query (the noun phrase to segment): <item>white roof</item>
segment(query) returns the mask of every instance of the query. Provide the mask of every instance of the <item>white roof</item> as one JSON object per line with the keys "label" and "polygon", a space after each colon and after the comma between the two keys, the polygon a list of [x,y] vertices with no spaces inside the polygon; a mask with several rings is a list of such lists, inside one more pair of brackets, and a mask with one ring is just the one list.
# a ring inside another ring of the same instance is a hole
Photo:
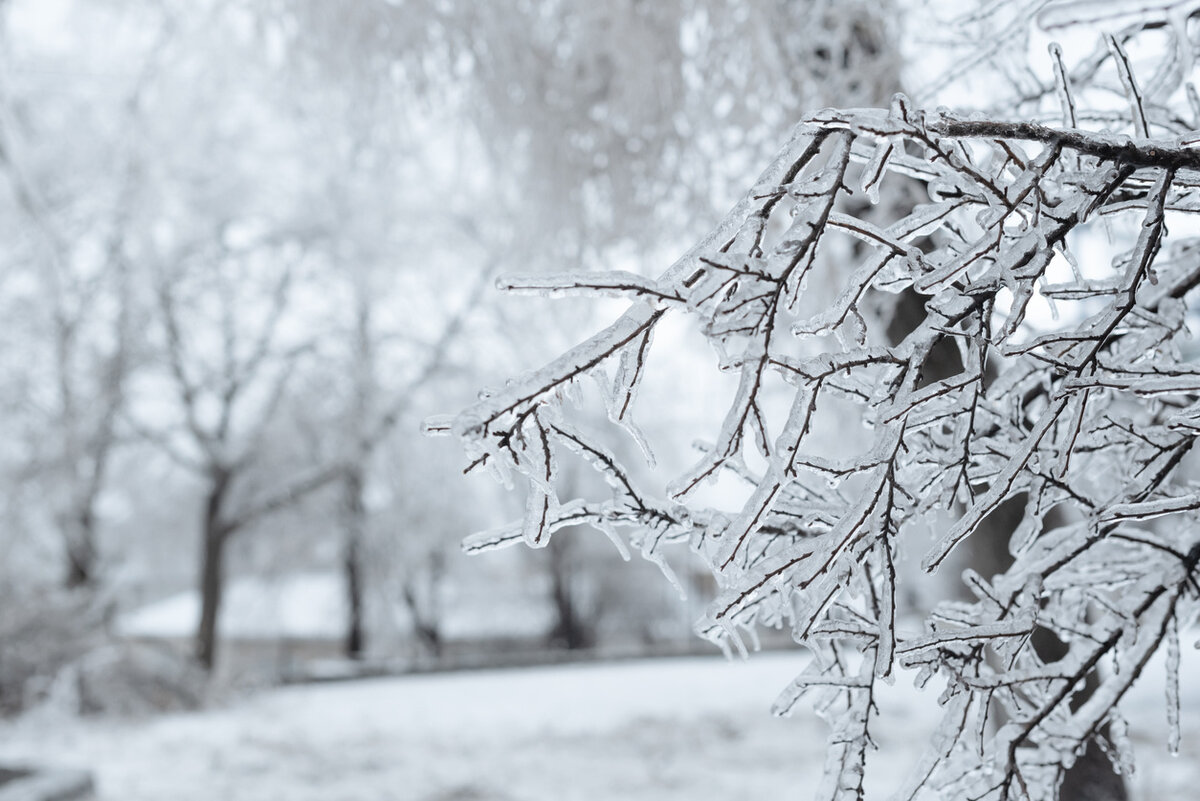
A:
{"label": "white roof", "polygon": [[[345,630],[346,606],[341,578],[333,573],[299,573],[270,578],[250,577],[232,580],[227,584],[218,621],[219,637],[238,639],[281,639],[286,638],[339,639]],[[199,596],[194,590],[172,596],[119,617],[117,627],[119,633],[126,636],[165,638],[187,638],[194,633],[200,614]]]}
{"label": "white roof", "polygon": [[[218,623],[218,635],[226,639],[341,639],[345,633],[347,608],[342,577],[334,572],[310,572],[271,577],[245,577],[231,580],[226,587]],[[552,609],[546,598],[474,592],[450,594],[441,623],[443,637],[448,641],[486,639],[493,637],[535,638],[545,636],[554,624]],[[186,640],[194,634],[201,610],[198,595],[194,590],[181,593],[121,615],[117,622],[117,632],[124,636]]]}

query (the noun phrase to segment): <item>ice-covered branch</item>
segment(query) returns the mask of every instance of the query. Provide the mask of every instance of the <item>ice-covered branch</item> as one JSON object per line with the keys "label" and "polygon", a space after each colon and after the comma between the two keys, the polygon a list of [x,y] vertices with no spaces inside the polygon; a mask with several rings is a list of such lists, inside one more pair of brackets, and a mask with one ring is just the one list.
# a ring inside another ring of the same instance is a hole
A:
{"label": "ice-covered branch", "polygon": [[[1051,791],[1077,753],[1115,717],[1133,670],[1139,670],[1193,606],[1199,550],[1179,521],[1200,513],[1196,488],[1181,471],[1200,428],[1200,376],[1188,340],[1200,248],[1171,217],[1199,212],[1200,153],[1179,139],[1150,139],[1161,127],[1129,66],[1124,43],[1113,40],[1110,52],[1130,103],[1124,129],[1090,131],[1084,102],[1094,70],[1070,71],[1055,49],[1059,107],[1070,127],[924,111],[898,96],[889,109],[824,110],[803,120],[768,170],[713,232],[655,280],[623,272],[510,279],[505,287],[548,294],[611,294],[636,300],[623,316],[579,345],[465,410],[451,426],[476,464],[523,477],[530,500],[525,521],[478,536],[469,547],[483,550],[523,539],[539,546],[562,525],[588,523],[621,543],[618,529],[643,540],[650,559],[667,543],[688,543],[712,572],[720,592],[697,629],[729,650],[760,627],[783,628],[818,656],[780,699],[786,712],[803,696],[838,714],[824,791],[830,799],[860,794],[875,681],[899,665],[946,678],[946,722],[905,791],[1013,801]],[[648,454],[650,440],[632,425],[653,331],[674,314],[687,314],[716,353],[714,367],[739,380],[719,427],[701,433],[702,455],[694,466],[660,486],[643,485],[589,427],[571,425],[579,407],[562,402],[585,375],[600,382],[609,424],[632,435]],[[901,575],[894,557],[918,547],[927,526],[936,530],[924,567],[935,573],[978,538],[998,538],[1014,561],[964,576],[975,601],[947,603],[928,612],[924,633],[907,639],[896,632],[898,585],[931,579]],[[580,459],[612,489],[608,501],[559,498],[555,464]],[[731,508],[704,508],[700,486],[725,474],[750,483],[748,494]],[[1031,642],[1046,631],[1071,644],[1066,658],[1045,662]],[[829,436],[820,423],[829,408],[851,409],[837,425],[854,424],[861,436]],[[814,281],[833,282],[833,292],[815,304],[807,287]],[[1099,667],[1116,659],[1121,677],[1101,679]],[[1122,235],[1098,236],[1099,218]],[[1106,245],[1105,258],[1082,256]],[[997,708],[1008,722],[995,732]]]}

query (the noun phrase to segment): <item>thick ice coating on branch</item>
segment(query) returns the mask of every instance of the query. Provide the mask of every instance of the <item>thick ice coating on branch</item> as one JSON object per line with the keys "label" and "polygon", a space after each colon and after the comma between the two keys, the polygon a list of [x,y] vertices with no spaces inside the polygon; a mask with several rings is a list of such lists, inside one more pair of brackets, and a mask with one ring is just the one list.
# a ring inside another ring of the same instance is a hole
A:
{"label": "thick ice coating on branch", "polygon": [[[587,522],[616,538],[629,537],[664,567],[668,546],[690,547],[710,568],[720,592],[697,630],[728,648],[761,626],[783,628],[815,654],[812,666],[780,697],[780,713],[807,697],[835,724],[823,797],[859,798],[868,757],[875,682],[902,666],[945,679],[943,727],[901,797],[1048,798],[1082,747],[1120,723],[1118,706],[1134,675],[1160,646],[1168,647],[1170,727],[1178,727],[1178,630],[1196,610],[1200,488],[1180,469],[1200,430],[1200,376],[1187,324],[1200,276],[1200,241],[1173,234],[1172,217],[1200,211],[1200,152],[1177,144],[1185,132],[1138,90],[1122,45],[1111,50],[1131,103],[1121,132],[921,112],[901,97],[888,109],[827,110],[804,120],[761,178],[716,229],[655,280],[622,272],[508,279],[505,288],[549,294],[599,294],[633,299],[623,316],[546,366],[522,377],[463,412],[452,426],[475,464],[498,465],[524,478],[529,500],[524,522],[473,539],[477,550],[519,540],[541,546],[562,524]],[[653,333],[674,314],[687,315],[717,353],[713,368],[736,374],[738,384],[718,430],[697,432],[706,444],[696,465],[663,486],[643,486],[563,398],[585,376],[600,382],[607,421],[650,450],[634,419]],[[924,633],[905,636],[896,631],[899,552],[927,551],[923,567],[936,572],[978,537],[1004,537],[1014,561],[995,575],[967,574],[974,602],[952,601],[927,612]],[[557,497],[556,465],[568,458],[597,471],[612,493],[604,502]],[[1087,74],[1069,72],[1057,50],[1058,75],[1045,89],[1047,102],[1085,126]],[[705,508],[699,488],[724,473],[751,484],[740,508]],[[862,435],[842,437],[835,452],[821,445],[820,414],[836,406]],[[1053,631],[1069,648],[1065,658],[1047,663],[1030,643],[1037,630]],[[816,280],[836,283],[831,299],[814,306],[807,287]],[[1062,3],[1046,14],[1056,25],[1088,4]],[[996,521],[1010,508],[1023,509],[1023,522],[999,532]],[[1093,690],[1084,689],[1111,664],[1120,667]],[[903,308],[912,320],[892,330]],[[1113,238],[1096,235],[1102,217]],[[1104,259],[1085,258],[1103,242]]]}

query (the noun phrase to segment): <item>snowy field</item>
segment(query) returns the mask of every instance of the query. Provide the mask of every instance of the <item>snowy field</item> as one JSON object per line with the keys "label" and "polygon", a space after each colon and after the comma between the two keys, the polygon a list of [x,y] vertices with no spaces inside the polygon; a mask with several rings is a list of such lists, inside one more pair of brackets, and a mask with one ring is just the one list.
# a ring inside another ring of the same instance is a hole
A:
{"label": "snowy field", "polygon": [[[808,799],[820,777],[825,727],[805,710],[785,721],[767,712],[777,693],[804,664],[794,654],[767,654],[742,662],[696,658],[430,675],[275,689],[203,712],[124,721],[79,721],[45,710],[0,727],[0,761],[50,762],[93,769],[102,801],[280,800],[295,801],[601,801],[696,801],[736,799]],[[1175,759],[1164,754],[1161,666],[1138,685],[1128,707],[1139,758],[1136,799],[1193,798],[1200,774],[1200,689],[1185,678],[1195,675],[1195,658],[1185,666],[1183,753]],[[871,797],[883,797],[922,747],[933,719],[926,698],[900,680],[883,701]]]}

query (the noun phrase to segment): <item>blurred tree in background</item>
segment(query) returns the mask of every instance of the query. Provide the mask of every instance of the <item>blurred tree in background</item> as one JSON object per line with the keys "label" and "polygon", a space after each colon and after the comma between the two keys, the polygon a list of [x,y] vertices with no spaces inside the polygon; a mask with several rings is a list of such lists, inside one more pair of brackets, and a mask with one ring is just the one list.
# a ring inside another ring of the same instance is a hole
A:
{"label": "blurred tree in background", "polygon": [[[594,312],[580,304],[527,328],[530,306],[496,305],[484,290],[498,272],[652,263],[713,222],[801,109],[850,97],[869,103],[891,92],[901,62],[884,12],[871,4],[768,2],[750,6],[718,0],[596,4],[554,1],[499,4],[420,2],[99,2],[11,0],[4,4],[0,149],[9,249],[2,277],[6,325],[0,349],[5,362],[2,563],[12,593],[54,592],[57,584],[121,609],[194,585],[199,599],[191,649],[208,667],[216,663],[225,579],[273,565],[339,571],[345,597],[345,651],[368,654],[375,599],[429,633],[429,614],[454,587],[455,558],[438,556],[467,524],[435,493],[405,492],[394,476],[427,460],[411,441],[437,395],[468,397],[474,387],[569,343],[564,319]],[[546,603],[559,609],[558,629],[596,628],[611,585],[579,585],[576,557],[564,552],[529,568],[544,571]],[[498,502],[482,487],[478,505]],[[477,373],[481,353],[492,372]]]}

